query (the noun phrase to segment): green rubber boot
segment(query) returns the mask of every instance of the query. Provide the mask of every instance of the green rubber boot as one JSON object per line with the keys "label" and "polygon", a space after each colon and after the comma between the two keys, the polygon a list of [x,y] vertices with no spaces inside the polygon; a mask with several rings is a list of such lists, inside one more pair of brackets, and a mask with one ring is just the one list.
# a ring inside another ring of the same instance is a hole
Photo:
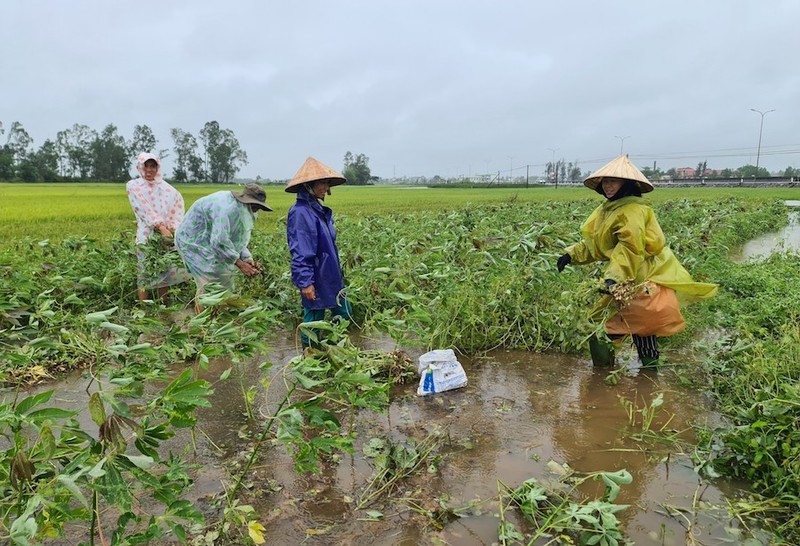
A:
{"label": "green rubber boot", "polygon": [[614,346],[611,342],[599,339],[595,336],[592,336],[589,340],[589,346],[592,362],[594,366],[613,367],[615,363],[615,355]]}
{"label": "green rubber boot", "polygon": [[659,357],[646,357],[640,356],[641,364],[643,368],[650,368],[654,369],[658,368],[659,362]]}

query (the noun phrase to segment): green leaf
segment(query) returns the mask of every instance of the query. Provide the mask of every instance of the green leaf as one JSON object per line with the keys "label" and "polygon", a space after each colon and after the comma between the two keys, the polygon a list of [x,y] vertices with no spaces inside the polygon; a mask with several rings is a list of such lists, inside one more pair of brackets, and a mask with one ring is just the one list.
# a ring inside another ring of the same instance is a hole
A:
{"label": "green leaf", "polygon": [[106,321],[101,322],[99,326],[103,328],[113,332],[117,334],[123,334],[129,332],[129,329],[126,327],[121,325]]}
{"label": "green leaf", "polygon": [[39,410],[33,411],[28,414],[29,418],[35,421],[40,422],[50,419],[51,420],[64,420],[76,415],[80,412],[67,410],[59,408],[46,408]]}
{"label": "green leaf", "polygon": [[131,461],[137,467],[145,470],[151,467],[156,461],[151,457],[146,455],[135,456],[137,455],[129,455],[125,454],[124,457]]}
{"label": "green leaf", "polygon": [[94,392],[90,397],[88,406],[90,415],[95,424],[99,426],[105,422],[107,417],[104,405],[100,395],[98,392]]}
{"label": "green leaf", "polygon": [[99,478],[106,474],[105,473],[104,467],[108,459],[104,458],[95,464],[95,465],[88,473],[88,475],[94,478]]}
{"label": "green leaf", "polygon": [[15,408],[15,413],[22,415],[26,414],[34,407],[49,401],[55,391],[51,390],[24,398]]}
{"label": "green leaf", "polygon": [[302,387],[306,389],[310,389],[319,385],[325,382],[324,380],[317,380],[310,378],[305,375],[295,371],[294,375],[297,380],[302,386]]}
{"label": "green leaf", "polygon": [[83,506],[84,508],[89,509],[89,504],[82,491],[76,484],[72,476],[61,474],[57,478],[60,483],[69,490],[72,494],[73,498],[77,499]]}
{"label": "green leaf", "polygon": [[86,315],[86,321],[93,323],[101,323],[107,321],[112,314],[118,309],[118,305],[107,310],[90,313]]}
{"label": "green leaf", "polygon": [[376,521],[381,520],[384,518],[384,514],[382,512],[375,510],[370,510],[366,512],[366,513],[368,517]]}

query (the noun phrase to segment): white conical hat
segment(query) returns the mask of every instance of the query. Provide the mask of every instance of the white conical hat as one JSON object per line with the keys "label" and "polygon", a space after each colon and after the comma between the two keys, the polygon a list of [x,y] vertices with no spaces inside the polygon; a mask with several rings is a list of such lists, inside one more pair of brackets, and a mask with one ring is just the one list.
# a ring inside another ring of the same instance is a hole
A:
{"label": "white conical hat", "polygon": [[621,155],[616,158],[593,173],[584,180],[584,185],[592,190],[596,190],[604,178],[614,178],[626,180],[631,180],[637,183],[642,193],[653,191],[654,187],[644,174],[630,161],[627,155]]}
{"label": "white conical hat", "polygon": [[297,193],[303,184],[310,182],[321,180],[329,180],[331,187],[346,183],[345,177],[337,171],[325,165],[313,157],[308,157],[284,190],[287,192]]}

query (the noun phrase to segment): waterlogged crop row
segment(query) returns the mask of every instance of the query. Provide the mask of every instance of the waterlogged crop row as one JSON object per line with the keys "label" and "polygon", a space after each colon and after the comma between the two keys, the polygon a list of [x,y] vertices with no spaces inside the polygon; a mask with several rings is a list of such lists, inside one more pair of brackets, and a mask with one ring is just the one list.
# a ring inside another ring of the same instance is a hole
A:
{"label": "waterlogged crop row", "polygon": [[[467,353],[497,347],[577,351],[594,328],[585,318],[587,305],[596,297],[600,268],[571,268],[557,275],[554,263],[566,244],[576,241],[579,225],[596,203],[590,200],[541,204],[510,203],[449,211],[338,217],[342,261],[358,325],[385,331],[401,340],[429,347],[454,347]],[[99,244],[90,236],[70,237],[59,243],[21,239],[2,254],[0,276],[0,328],[4,328],[3,350],[6,373],[19,373],[29,361],[45,367],[54,365],[79,366],[86,356],[62,338],[83,333],[82,315],[115,306],[119,308],[116,318],[123,325],[143,314],[135,304],[135,256],[130,234],[123,234],[114,242]],[[659,217],[673,249],[697,279],[724,284],[728,276],[754,270],[732,265],[727,256],[731,247],[786,220],[781,205],[752,204],[731,199],[711,205],[686,200],[666,202],[657,206]],[[289,278],[289,258],[283,232],[255,233],[250,249],[265,267],[264,276],[240,281],[239,291],[260,301],[280,323],[294,327],[300,300]],[[703,321],[689,320],[689,335],[701,328],[736,325],[738,313],[718,313],[737,296],[731,289],[720,297],[687,310],[688,315],[708,315]],[[191,296],[192,286],[183,285],[176,296],[187,304]],[[762,296],[755,286],[750,296]]]}

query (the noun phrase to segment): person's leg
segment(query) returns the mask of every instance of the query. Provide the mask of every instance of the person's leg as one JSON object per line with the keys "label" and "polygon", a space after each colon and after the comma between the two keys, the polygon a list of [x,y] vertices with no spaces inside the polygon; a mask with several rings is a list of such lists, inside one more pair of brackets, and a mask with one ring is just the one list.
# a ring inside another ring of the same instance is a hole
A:
{"label": "person's leg", "polygon": [[145,269],[145,252],[139,248],[136,249],[137,263],[137,298],[140,303],[151,298],[148,288],[148,282],[144,275]]}
{"label": "person's leg", "polygon": [[168,301],[168,295],[170,287],[168,286],[163,286],[158,288],[158,295],[162,302],[162,303],[166,304]]}
{"label": "person's leg", "polygon": [[643,367],[654,367],[658,365],[659,357],[660,356],[658,348],[657,338],[655,335],[649,336],[640,336],[634,334],[632,337],[633,343],[636,348]]}
{"label": "person's leg", "polygon": [[209,282],[205,277],[199,276],[195,276],[196,289],[195,298],[195,310],[198,314],[203,311],[204,308],[199,304],[199,297],[204,293],[204,289],[205,285]]}
{"label": "person's leg", "polygon": [[351,320],[352,316],[352,306],[346,298],[343,297],[337,300],[337,306],[331,310],[332,312],[332,316],[345,320]]}
{"label": "person's leg", "polygon": [[[310,309],[304,307],[303,323],[313,322],[323,320],[325,316],[325,309]],[[301,342],[303,347],[307,347],[311,346],[311,341],[301,328]],[[319,331],[315,331],[315,334],[319,335]]]}

